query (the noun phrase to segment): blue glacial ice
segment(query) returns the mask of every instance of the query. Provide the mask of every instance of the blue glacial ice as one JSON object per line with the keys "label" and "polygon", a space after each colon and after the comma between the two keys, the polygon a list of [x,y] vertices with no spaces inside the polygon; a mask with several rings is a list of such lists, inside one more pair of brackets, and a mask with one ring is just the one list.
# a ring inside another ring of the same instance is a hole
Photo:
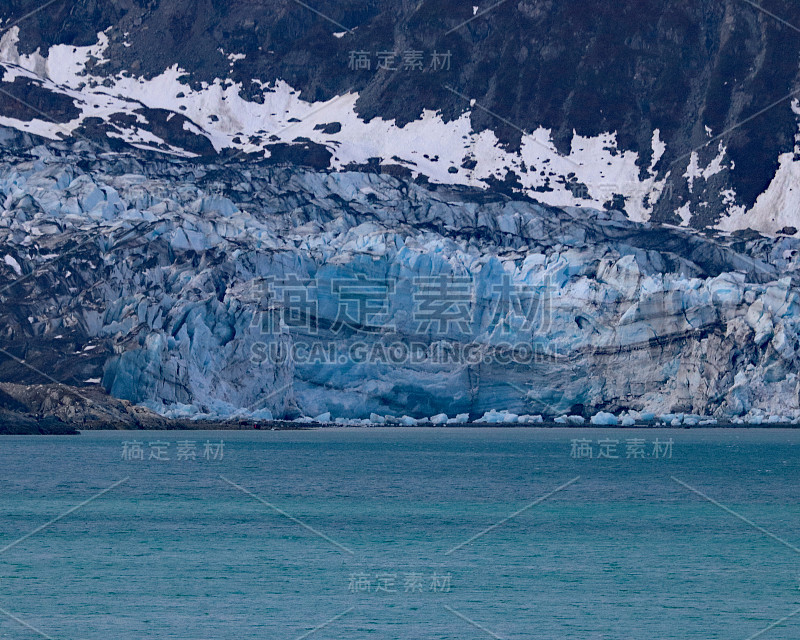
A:
{"label": "blue glacial ice", "polygon": [[98,375],[111,394],[171,416],[335,419],[438,424],[467,421],[535,423],[543,414],[579,424],[574,415],[593,416],[592,424],[627,424],[648,414],[683,423],[714,419],[798,419],[798,241],[791,238],[725,239],[634,223],[616,212],[549,208],[532,201],[465,189],[418,184],[376,174],[262,167],[239,172],[213,165],[195,167],[95,158],[83,169],[68,152],[39,147],[28,161],[7,159],[0,163],[2,270],[9,277],[41,270],[52,256],[74,250],[44,277],[29,279],[25,313],[4,305],[11,337],[27,335],[34,343],[70,331],[108,354]]}

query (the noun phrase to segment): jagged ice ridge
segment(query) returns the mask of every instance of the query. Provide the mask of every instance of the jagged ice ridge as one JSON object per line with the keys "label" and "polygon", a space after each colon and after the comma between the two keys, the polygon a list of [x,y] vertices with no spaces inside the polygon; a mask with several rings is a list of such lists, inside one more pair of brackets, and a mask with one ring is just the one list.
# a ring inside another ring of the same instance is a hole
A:
{"label": "jagged ice ridge", "polygon": [[[63,365],[101,383],[112,394],[171,416],[335,417],[366,420],[371,416],[480,416],[500,409],[514,415],[587,413],[686,414],[723,419],[766,416],[798,417],[798,241],[792,238],[714,239],[684,230],[658,228],[629,221],[620,213],[547,207],[530,200],[361,172],[320,172],[289,167],[231,166],[126,154],[98,154],[83,143],[58,143],[10,152],[17,139],[7,133],[5,158],[0,165],[2,268],[4,281],[32,275],[2,294],[4,341],[11,350],[24,343],[27,361],[47,370],[53,345],[67,334],[80,346]],[[420,283],[438,280],[469,281],[469,327],[419,328]],[[313,285],[314,332],[305,324],[265,332],[264,319],[284,312],[263,294],[263,283],[283,282],[291,276]],[[391,291],[376,326],[335,328],[341,309],[334,282],[378,282]],[[354,344],[365,354],[412,342],[429,346],[422,359],[351,359]],[[325,363],[263,357],[272,348],[283,354],[318,344],[333,345],[337,359]],[[535,323],[513,304],[498,310],[496,292],[509,284],[537,299]],[[435,357],[437,346],[478,347],[478,360],[442,362]],[[533,356],[519,363],[509,354],[508,345],[529,345]]]}

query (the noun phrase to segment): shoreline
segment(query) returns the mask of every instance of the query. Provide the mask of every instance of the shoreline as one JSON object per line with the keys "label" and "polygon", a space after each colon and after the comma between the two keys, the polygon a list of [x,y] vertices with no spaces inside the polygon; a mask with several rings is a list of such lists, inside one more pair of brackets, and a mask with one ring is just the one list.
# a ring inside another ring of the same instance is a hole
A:
{"label": "shoreline", "polygon": [[45,435],[79,435],[96,431],[122,431],[134,433],[138,431],[298,431],[340,429],[376,429],[381,428],[410,430],[422,429],[557,429],[578,431],[587,429],[608,430],[645,430],[684,429],[688,430],[709,429],[800,429],[800,425],[784,422],[759,424],[723,422],[704,425],[680,425],[676,426],[660,423],[637,423],[629,426],[613,425],[594,425],[590,424],[578,425],[557,423],[552,421],[530,424],[508,423],[482,423],[474,422],[434,425],[429,424],[415,425],[387,424],[353,425],[343,425],[331,423],[280,421],[269,421],[254,423],[218,421],[177,421],[173,424],[157,426],[153,428],[132,428],[128,425],[117,425],[111,424],[102,428],[80,428],[84,425],[74,425],[43,420],[33,424],[0,424],[0,435]]}

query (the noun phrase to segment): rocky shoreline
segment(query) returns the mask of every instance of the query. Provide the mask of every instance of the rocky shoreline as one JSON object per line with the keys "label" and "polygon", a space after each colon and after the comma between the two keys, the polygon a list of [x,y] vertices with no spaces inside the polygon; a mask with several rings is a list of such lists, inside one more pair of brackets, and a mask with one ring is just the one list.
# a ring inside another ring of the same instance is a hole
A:
{"label": "rocky shoreline", "polygon": [[550,418],[528,423],[492,422],[473,420],[464,422],[435,424],[421,421],[417,424],[365,422],[357,424],[304,420],[297,421],[279,420],[257,420],[250,418],[235,418],[224,420],[199,420],[166,418],[148,409],[108,395],[100,386],[82,387],[55,384],[43,385],[22,385],[10,383],[0,383],[0,435],[79,435],[80,431],[104,430],[301,430],[356,427],[365,428],[395,427],[404,428],[565,428],[569,429],[590,428],[623,428],[632,429],[651,428],[799,428],[791,422],[738,423],[727,421],[718,421],[713,424],[665,424],[659,420],[643,420],[625,425],[580,423]]}
{"label": "rocky shoreline", "polygon": [[212,420],[199,421],[166,418],[146,408],[109,396],[99,385],[88,387],[74,387],[62,384],[24,385],[9,383],[0,383],[0,435],[77,435],[82,430],[232,430],[265,428],[282,429],[301,429],[310,427],[289,422],[276,422],[267,424],[248,419]]}
{"label": "rocky shoreline", "polygon": [[[274,421],[262,423],[251,423],[235,421],[226,421],[222,422],[208,421],[174,420],[168,425],[160,428],[164,430],[193,431],[204,430],[264,430],[279,431],[314,430],[336,428],[387,428],[388,425],[368,425],[342,427],[341,425]],[[80,435],[81,430],[73,425],[50,419],[38,420],[32,417],[1,414],[0,419],[0,435],[43,435],[47,436],[70,435]],[[767,423],[759,425],[751,424],[721,423],[713,425],[673,427],[667,425],[648,423],[644,423],[626,427],[596,426],[590,425],[592,429],[747,429],[798,429],[798,425],[790,423]],[[496,428],[581,429],[573,425],[566,425],[550,421],[537,424],[510,424],[490,425],[472,422],[454,425],[420,426],[389,425],[388,428],[417,429],[426,428],[448,429],[453,428]],[[109,424],[102,428],[108,430],[133,430],[127,426]]]}

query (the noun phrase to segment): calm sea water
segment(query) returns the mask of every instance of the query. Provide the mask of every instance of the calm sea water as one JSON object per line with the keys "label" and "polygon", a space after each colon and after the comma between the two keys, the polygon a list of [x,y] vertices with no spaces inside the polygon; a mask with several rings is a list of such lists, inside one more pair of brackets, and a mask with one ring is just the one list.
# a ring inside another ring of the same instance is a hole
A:
{"label": "calm sea water", "polygon": [[[487,429],[350,429],[284,432],[90,432],[77,437],[0,437],[0,601],[0,638],[275,639],[467,640],[486,638],[523,639],[800,639],[800,430],[569,430]],[[134,439],[141,444],[143,459],[129,459]],[[63,514],[61,518],[19,542],[22,537]]]}

